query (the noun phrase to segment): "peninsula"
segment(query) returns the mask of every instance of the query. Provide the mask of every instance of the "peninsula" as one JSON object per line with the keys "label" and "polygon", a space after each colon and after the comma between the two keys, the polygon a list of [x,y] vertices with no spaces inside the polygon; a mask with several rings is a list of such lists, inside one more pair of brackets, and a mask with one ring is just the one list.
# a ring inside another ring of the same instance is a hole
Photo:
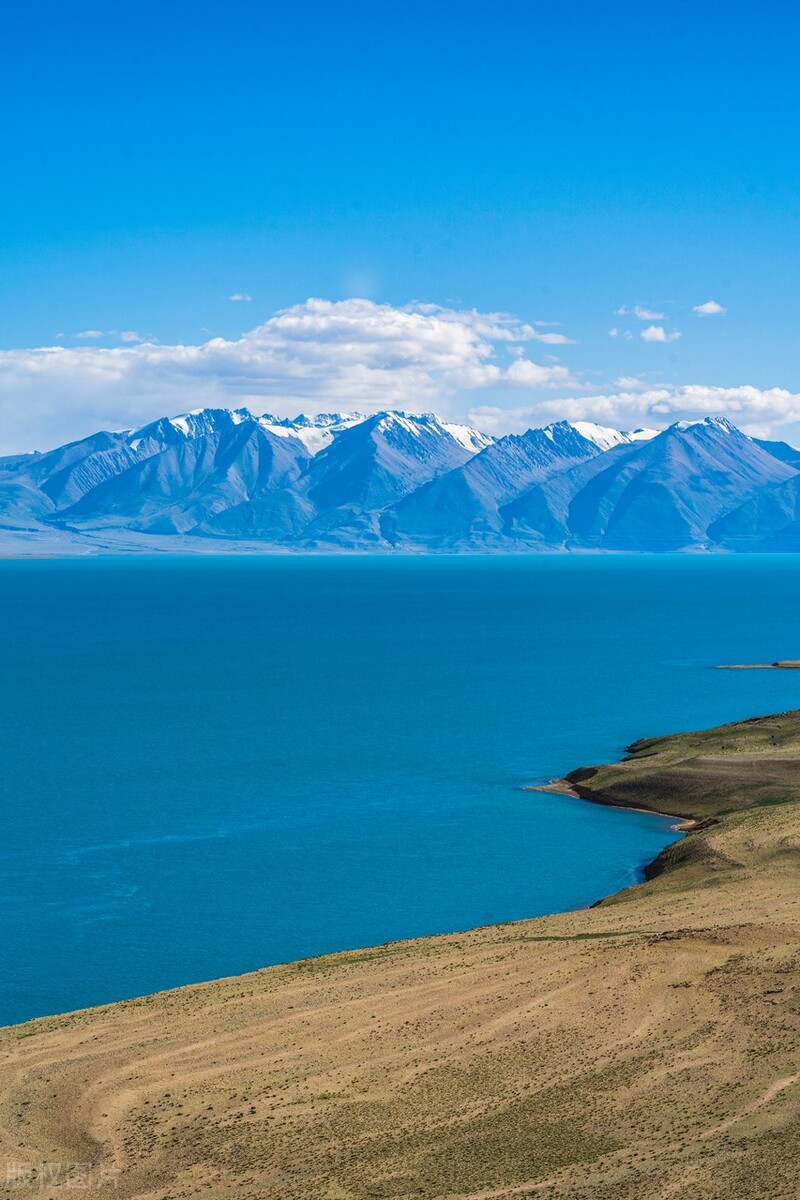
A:
{"label": "peninsula", "polygon": [[691,733],[639,741],[621,763],[571,772],[568,781],[586,799],[668,812],[694,824],[649,867],[648,880],[581,911],[324,957],[0,1030],[0,1137],[10,1190],[18,1197],[64,1195],[68,1174],[81,1169],[97,1197],[316,1200],[519,1200],[628,1200],[632,1197],[785,1200],[796,1197],[800,1112],[800,710]]}

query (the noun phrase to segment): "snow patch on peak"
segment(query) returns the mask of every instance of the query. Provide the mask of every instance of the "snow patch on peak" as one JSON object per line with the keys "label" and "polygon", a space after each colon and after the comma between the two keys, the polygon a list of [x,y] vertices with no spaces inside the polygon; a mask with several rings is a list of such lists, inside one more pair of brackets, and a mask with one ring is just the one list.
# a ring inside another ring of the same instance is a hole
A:
{"label": "snow patch on peak", "polygon": [[495,439],[469,426],[459,423],[443,421],[433,413],[412,413],[400,410],[393,410],[379,415],[381,419],[379,423],[384,427],[393,425],[398,426],[417,437],[423,436],[423,430],[431,430],[436,434],[446,433],[460,446],[472,454],[476,454],[490,445],[494,443]]}
{"label": "snow patch on peak", "polygon": [[623,431],[610,427],[606,427],[593,422],[578,421],[571,423],[573,428],[583,437],[594,444],[602,451],[621,445],[650,440],[658,434],[657,430],[646,428],[641,428],[631,431]]}
{"label": "snow patch on peak", "polygon": [[435,419],[429,414],[422,415],[412,414],[397,410],[379,414],[378,427],[389,428],[396,425],[417,437],[421,436],[422,427],[434,423]]}
{"label": "snow patch on peak", "polygon": [[625,432],[625,436],[629,442],[648,441],[658,436],[660,430],[644,427]]}
{"label": "snow patch on peak", "polygon": [[571,422],[572,427],[583,437],[594,444],[601,450],[607,450],[617,445],[628,443],[632,439],[626,433],[610,427],[606,427],[593,422],[581,421]]}
{"label": "snow patch on peak", "polygon": [[280,423],[294,426],[298,428],[311,428],[318,429],[339,428],[360,423],[366,419],[366,415],[358,411],[347,413],[321,413],[313,415],[305,414],[300,414],[292,420],[287,419]]}
{"label": "snow patch on peak", "polygon": [[741,437],[741,431],[731,423],[729,419],[724,416],[719,415],[717,416],[709,416],[705,418],[704,423],[706,426],[720,429],[728,433],[739,434]]}
{"label": "snow patch on peak", "polygon": [[120,431],[126,437],[132,449],[137,449],[146,437],[160,436],[160,431],[172,430],[187,439],[195,439],[203,437],[228,423],[237,425],[253,419],[253,415],[248,409],[208,408],[199,408],[176,416],[157,419],[139,427]]}
{"label": "snow patch on peak", "polygon": [[343,413],[300,414],[294,418],[280,418],[272,414],[264,414],[258,420],[260,427],[278,437],[295,437],[302,442],[309,454],[315,456],[328,445],[338,433],[345,429],[362,422],[367,418],[361,412]]}
{"label": "snow patch on peak", "polygon": [[168,419],[168,423],[178,432],[188,439],[201,437],[218,426],[220,417],[229,420],[234,426],[253,419],[252,413],[247,409],[226,409],[200,408]]}
{"label": "snow patch on peak", "polygon": [[191,417],[196,416],[195,412],[171,418],[169,418],[169,424],[178,431],[189,437],[196,422],[191,422]]}
{"label": "snow patch on peak", "polygon": [[681,420],[673,424],[670,428],[683,432],[692,428],[700,427],[717,429],[725,433],[732,434],[742,437],[747,437],[724,416],[708,416],[692,420]]}
{"label": "snow patch on peak", "polygon": [[490,445],[496,440],[491,436],[468,426],[449,422],[441,422],[442,426],[456,442],[469,452],[476,454]]}

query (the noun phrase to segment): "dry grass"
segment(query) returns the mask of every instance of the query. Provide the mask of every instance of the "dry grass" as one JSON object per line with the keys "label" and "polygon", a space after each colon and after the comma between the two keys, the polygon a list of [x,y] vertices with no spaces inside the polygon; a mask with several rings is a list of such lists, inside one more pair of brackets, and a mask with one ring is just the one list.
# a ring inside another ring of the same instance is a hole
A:
{"label": "dry grass", "polygon": [[[580,778],[585,792],[707,817],[709,822],[663,856],[660,875],[590,910],[322,958],[0,1031],[0,1135],[4,1159],[22,1164],[92,1162],[92,1195],[162,1199],[189,1196],[327,1200],[538,1197],[580,1200],[796,1199],[800,1119],[800,713],[791,713],[699,734],[639,743],[631,761]],[[72,1190],[31,1181],[9,1189],[13,1196],[70,1195]],[[119,1170],[103,1184],[102,1170]]]}

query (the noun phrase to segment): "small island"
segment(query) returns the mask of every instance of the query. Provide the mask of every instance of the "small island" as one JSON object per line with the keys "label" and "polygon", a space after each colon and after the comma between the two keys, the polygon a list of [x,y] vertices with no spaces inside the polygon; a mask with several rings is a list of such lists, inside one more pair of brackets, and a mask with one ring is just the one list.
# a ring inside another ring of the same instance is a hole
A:
{"label": "small island", "polygon": [[358,1200],[508,1200],[544,1195],[551,1200],[628,1200],[633,1196],[781,1200],[796,1197],[800,1079],[800,710],[695,732],[638,741],[621,762],[571,771],[566,783],[585,800],[671,813],[692,827],[647,867],[647,881],[603,900],[591,909],[332,955],[0,1030],[0,1139],[6,1160],[20,1171],[7,1184],[19,1198],[62,1193],[42,1183],[41,1171],[53,1164],[83,1164],[95,1196],[158,1199],[180,1196]]}
{"label": "small island", "polygon": [[717,669],[745,670],[754,669],[763,669],[796,670],[800,669],[800,660],[779,660],[769,663],[731,664],[720,664]]}

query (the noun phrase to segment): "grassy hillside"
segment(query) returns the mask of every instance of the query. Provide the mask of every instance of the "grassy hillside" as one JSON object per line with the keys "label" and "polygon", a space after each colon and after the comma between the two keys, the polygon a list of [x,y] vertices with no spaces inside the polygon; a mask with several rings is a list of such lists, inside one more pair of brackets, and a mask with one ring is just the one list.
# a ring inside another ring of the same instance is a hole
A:
{"label": "grassy hillside", "polygon": [[[589,910],[317,959],[0,1031],[0,1140],[12,1173],[41,1164],[87,1163],[93,1195],[161,1199],[189,1196],[321,1200],[546,1197],[550,1200],[796,1199],[800,1144],[800,711],[698,733],[638,742],[625,763],[572,774],[584,796],[699,817],[699,826],[661,856],[654,878]],[[9,1189],[17,1197],[73,1194],[32,1177]]]}

